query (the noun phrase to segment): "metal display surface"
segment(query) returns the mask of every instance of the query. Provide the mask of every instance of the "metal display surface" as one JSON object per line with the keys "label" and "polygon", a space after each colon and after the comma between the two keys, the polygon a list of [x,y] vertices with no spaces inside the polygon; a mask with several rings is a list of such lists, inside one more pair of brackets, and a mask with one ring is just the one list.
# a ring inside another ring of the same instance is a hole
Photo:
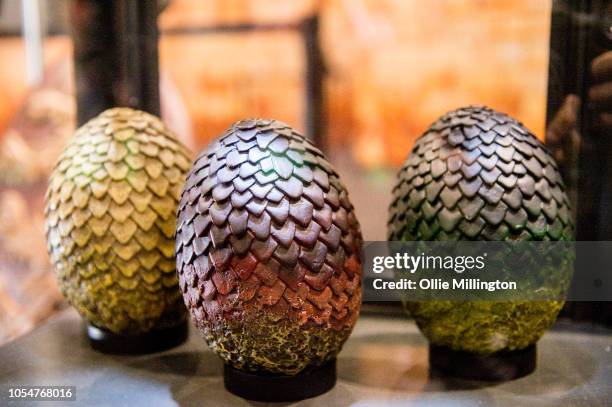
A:
{"label": "metal display surface", "polygon": [[[427,343],[410,320],[362,316],[338,359],[338,383],[330,392],[315,398],[302,401],[291,405],[359,406],[442,405],[464,406],[473,405],[585,406],[600,405],[612,397],[612,331],[588,333],[571,330],[553,330],[544,335],[538,346],[538,367],[532,374],[517,380],[495,384],[472,382],[430,376],[427,358]],[[82,332],[83,327],[76,312],[69,310],[60,314],[32,333],[0,348],[0,405],[30,405],[25,402],[7,402],[7,387],[12,386],[56,385],[76,386],[76,400],[62,404],[67,406],[108,405],[120,406],[143,405],[168,406],[187,405],[252,406],[252,402],[231,395],[223,388],[222,363],[205,345],[194,328],[187,343],[170,351],[144,356],[105,356],[90,349]],[[59,405],[47,402],[37,402],[37,405]]]}

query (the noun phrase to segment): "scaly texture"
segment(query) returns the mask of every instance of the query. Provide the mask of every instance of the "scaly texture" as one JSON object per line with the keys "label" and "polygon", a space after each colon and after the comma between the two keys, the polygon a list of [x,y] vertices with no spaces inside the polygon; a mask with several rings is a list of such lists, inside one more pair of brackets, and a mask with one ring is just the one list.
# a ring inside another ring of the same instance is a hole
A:
{"label": "scaly texture", "polygon": [[185,314],[175,274],[174,246],[175,214],[180,194],[190,162],[189,153],[159,119],[147,113],[126,108],[114,108],[106,111],[79,128],[59,160],[52,174],[46,197],[46,229],[49,253],[63,293],[70,302],[85,318],[98,327],[122,334],[143,333],[153,329],[174,325],[184,320]]}
{"label": "scaly texture", "polygon": [[[521,124],[508,116],[485,107],[466,107],[446,114],[433,124],[416,142],[410,155],[398,175],[398,182],[394,189],[388,225],[390,240],[571,240],[573,230],[569,203],[555,161],[539,140]],[[505,349],[521,349],[535,342],[554,321],[562,305],[561,301],[527,302],[466,302],[432,301],[428,302],[407,302],[407,306],[424,333],[434,343],[472,352],[488,353]],[[565,284],[568,276],[559,276],[559,284]]]}
{"label": "scaly texture", "polygon": [[237,122],[197,158],[188,176],[179,207],[176,241],[177,270],[185,302],[209,346],[227,362],[243,370],[295,374],[308,367],[322,364],[335,356],[350,333],[358,315],[361,295],[361,234],[347,192],[334,169],[319,150],[285,124],[276,121],[259,119]]}

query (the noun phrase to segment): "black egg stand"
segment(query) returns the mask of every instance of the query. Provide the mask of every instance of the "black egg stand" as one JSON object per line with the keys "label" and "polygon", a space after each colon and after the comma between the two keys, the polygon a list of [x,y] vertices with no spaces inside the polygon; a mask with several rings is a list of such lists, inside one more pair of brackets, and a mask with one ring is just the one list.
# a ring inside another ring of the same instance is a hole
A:
{"label": "black egg stand", "polygon": [[536,369],[536,345],[533,344],[524,349],[512,351],[502,351],[491,354],[483,355],[467,352],[454,350],[447,347],[430,344],[429,349],[429,356],[430,374],[434,376],[448,376],[466,380],[483,381],[507,381],[516,379],[528,375]]}
{"label": "black egg stand", "polygon": [[145,354],[159,352],[173,348],[183,343],[187,340],[189,331],[187,321],[180,322],[180,324],[162,329],[155,329],[146,333],[127,335],[117,334],[87,322],[86,330],[90,345],[93,349],[103,353],[121,355],[132,355]]}
{"label": "black egg stand", "polygon": [[239,370],[228,365],[224,365],[224,383],[227,390],[235,395],[249,400],[263,402],[286,402],[302,400],[320,395],[330,390],[335,386],[337,378],[336,367],[336,360],[334,359],[323,365],[307,369],[293,376],[261,373],[252,373]]}

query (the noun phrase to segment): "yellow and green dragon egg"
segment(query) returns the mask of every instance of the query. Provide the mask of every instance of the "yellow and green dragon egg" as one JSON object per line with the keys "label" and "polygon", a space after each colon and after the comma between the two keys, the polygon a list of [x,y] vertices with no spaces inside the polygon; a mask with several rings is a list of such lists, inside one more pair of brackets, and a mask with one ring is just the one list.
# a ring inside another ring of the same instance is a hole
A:
{"label": "yellow and green dragon egg", "polygon": [[63,294],[85,319],[95,326],[119,334],[140,334],[177,325],[185,320],[185,308],[182,302],[175,271],[174,250],[175,214],[186,173],[190,166],[190,153],[162,123],[158,118],[147,113],[127,108],[114,108],[104,112],[78,129],[53,170],[46,196],[45,210],[48,250]]}

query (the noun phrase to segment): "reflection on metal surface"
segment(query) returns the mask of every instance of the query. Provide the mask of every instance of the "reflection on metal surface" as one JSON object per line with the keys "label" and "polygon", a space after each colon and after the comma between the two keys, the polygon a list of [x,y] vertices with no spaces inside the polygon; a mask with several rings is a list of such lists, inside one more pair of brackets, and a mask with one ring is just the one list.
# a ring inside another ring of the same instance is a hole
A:
{"label": "reflection on metal surface", "polygon": [[[491,386],[481,383],[429,376],[426,342],[412,323],[403,319],[387,319],[362,317],[338,358],[339,383],[328,394],[295,405],[345,406],[350,405],[422,405],[486,405],[509,406],[523,405],[538,406],[559,405],[590,406],[612,397],[609,381],[612,370],[611,331],[595,334],[552,331],[546,334],[538,345],[538,366],[535,372],[521,379]],[[73,406],[90,405],[98,403],[168,406],[210,403],[219,406],[251,406],[250,402],[231,395],[223,389],[221,362],[203,343],[193,329],[188,343],[172,351],[139,357],[106,357],[91,350],[84,341],[79,316],[73,311],[66,311],[33,333],[0,348],[0,382],[36,384],[62,383],[77,386],[78,398]]]}

